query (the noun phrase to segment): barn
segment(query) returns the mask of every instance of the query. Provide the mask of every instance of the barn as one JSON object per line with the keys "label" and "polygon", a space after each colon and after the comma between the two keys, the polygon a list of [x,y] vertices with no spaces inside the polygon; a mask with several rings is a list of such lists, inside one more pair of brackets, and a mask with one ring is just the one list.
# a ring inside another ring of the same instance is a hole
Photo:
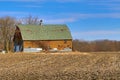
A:
{"label": "barn", "polygon": [[69,28],[68,29],[67,25],[54,25],[50,24],[52,25],[20,25],[16,26],[16,28],[13,40],[14,44],[14,50],[15,52],[20,51],[24,51],[24,52],[28,51],[32,51],[34,52],[38,50],[55,50],[53,49],[61,51],[67,50],[71,50],[72,52],[72,38]]}

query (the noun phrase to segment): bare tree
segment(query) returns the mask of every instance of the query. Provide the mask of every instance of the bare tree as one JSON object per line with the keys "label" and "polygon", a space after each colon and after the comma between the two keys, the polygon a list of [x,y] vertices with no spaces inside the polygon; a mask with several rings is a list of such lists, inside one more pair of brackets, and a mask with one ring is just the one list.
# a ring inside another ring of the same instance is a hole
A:
{"label": "bare tree", "polygon": [[19,24],[40,24],[41,19],[40,21],[38,17],[29,15],[30,16],[25,17],[21,19],[18,19],[17,22]]}
{"label": "bare tree", "polygon": [[2,17],[4,18],[0,18],[0,24],[1,30],[0,28],[1,32],[0,30],[1,34],[1,38],[3,42],[4,46],[4,50],[9,51],[10,51],[12,43],[13,33],[14,35],[14,29],[15,19],[10,17]]}

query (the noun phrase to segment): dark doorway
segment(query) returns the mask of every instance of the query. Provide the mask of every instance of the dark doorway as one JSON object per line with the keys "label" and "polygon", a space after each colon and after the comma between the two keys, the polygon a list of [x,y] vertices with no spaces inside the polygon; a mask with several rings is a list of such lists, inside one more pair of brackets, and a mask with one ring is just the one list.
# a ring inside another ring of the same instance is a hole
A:
{"label": "dark doorway", "polygon": [[16,27],[13,40],[14,44],[14,52],[22,52],[23,50],[23,41],[22,37],[21,32],[18,26],[16,26]]}

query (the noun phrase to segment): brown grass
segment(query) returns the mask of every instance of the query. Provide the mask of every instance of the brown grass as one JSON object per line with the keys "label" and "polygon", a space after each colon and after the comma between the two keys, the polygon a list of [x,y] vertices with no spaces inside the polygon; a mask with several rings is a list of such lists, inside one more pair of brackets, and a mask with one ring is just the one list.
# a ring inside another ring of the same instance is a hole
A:
{"label": "brown grass", "polygon": [[76,52],[73,52],[69,53],[46,53],[48,54],[42,53],[24,53],[6,54],[0,54],[0,80],[120,80],[120,53],[84,53]]}

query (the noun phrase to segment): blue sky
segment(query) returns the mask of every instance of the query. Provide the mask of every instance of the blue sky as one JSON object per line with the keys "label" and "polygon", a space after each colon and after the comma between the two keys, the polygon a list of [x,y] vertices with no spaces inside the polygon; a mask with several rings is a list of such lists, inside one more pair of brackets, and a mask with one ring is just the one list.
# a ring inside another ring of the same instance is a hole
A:
{"label": "blue sky", "polygon": [[70,29],[71,33],[72,33],[73,39],[92,40],[104,39],[115,40],[120,40],[120,0],[0,0],[0,15],[1,17],[6,16],[10,16],[18,18],[22,18],[28,16],[28,15],[37,16],[41,19],[43,19],[43,23],[46,24],[67,24]]}

